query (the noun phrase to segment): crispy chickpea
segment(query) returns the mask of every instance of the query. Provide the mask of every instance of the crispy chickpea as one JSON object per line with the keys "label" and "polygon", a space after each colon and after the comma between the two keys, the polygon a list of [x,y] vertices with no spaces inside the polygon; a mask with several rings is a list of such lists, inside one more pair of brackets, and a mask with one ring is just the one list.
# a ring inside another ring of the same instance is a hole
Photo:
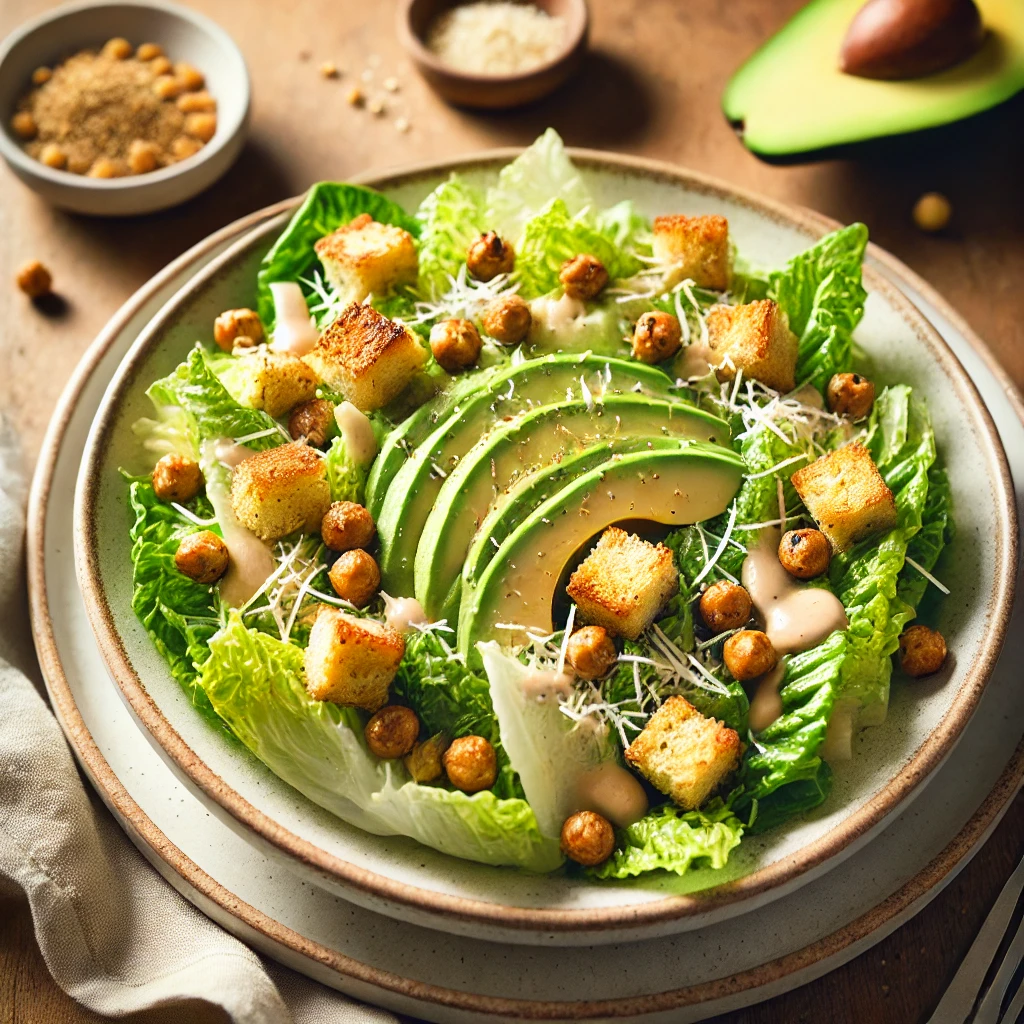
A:
{"label": "crispy chickpea", "polygon": [[150,71],[156,76],[169,75],[172,71],[172,65],[169,59],[162,54],[152,59],[149,65]]}
{"label": "crispy chickpea", "polygon": [[427,783],[436,781],[442,777],[443,773],[442,757],[447,747],[447,742],[442,734],[437,734],[420,743],[415,743],[410,753],[404,757],[403,762],[411,777],[418,783]]}
{"label": "crispy chickpea", "polygon": [[932,233],[943,230],[949,223],[952,213],[952,207],[948,198],[940,193],[929,192],[922,195],[914,205],[912,214],[914,222],[921,230]]}
{"label": "crispy chickpea", "polygon": [[566,658],[577,674],[585,680],[594,680],[606,674],[617,659],[617,652],[613,642],[604,627],[591,625],[584,627],[572,634],[566,648]]}
{"label": "crispy chickpea", "polygon": [[357,607],[364,607],[379,590],[381,580],[378,566],[374,558],[363,550],[355,549],[342,553],[329,570],[329,579],[337,595]]}
{"label": "crispy chickpea", "polygon": [[741,682],[753,679],[771,670],[778,663],[778,655],[767,635],[762,631],[745,629],[734,634],[727,639],[723,647],[723,656],[726,666],[735,679]]}
{"label": "crispy chickpea", "polygon": [[333,403],[322,399],[313,399],[297,406],[292,412],[289,419],[289,433],[294,440],[304,437],[311,446],[319,448],[325,444],[335,422]]}
{"label": "crispy chickpea", "polygon": [[467,269],[472,276],[481,281],[489,281],[500,274],[507,274],[513,272],[515,261],[515,253],[513,247],[494,232],[486,232],[470,245],[467,254]]}
{"label": "crispy chickpea", "polygon": [[231,352],[241,337],[250,338],[255,344],[264,340],[264,330],[258,314],[254,310],[247,308],[239,308],[225,311],[217,317],[214,323],[214,340],[221,349],[227,352]]}
{"label": "crispy chickpea", "polygon": [[350,501],[337,501],[331,505],[321,522],[321,534],[324,544],[331,550],[343,552],[366,547],[373,541],[376,531],[372,516],[364,506]]}
{"label": "crispy chickpea", "polygon": [[127,159],[129,170],[134,174],[148,173],[154,170],[158,165],[161,152],[159,147],[154,143],[136,138],[130,145]]}
{"label": "crispy chickpea", "polygon": [[136,52],[136,56],[138,60],[145,62],[151,61],[163,55],[163,48],[158,44],[148,42],[139,45]]}
{"label": "crispy chickpea", "polygon": [[171,74],[162,74],[155,78],[152,88],[155,94],[161,99],[168,100],[177,98],[183,90],[181,83]]}
{"label": "crispy chickpea", "polygon": [[175,160],[179,161],[184,160],[198,152],[202,148],[202,144],[198,140],[185,136],[179,136],[171,143],[171,150]]}
{"label": "crispy chickpea", "polygon": [[584,866],[596,866],[609,858],[614,850],[615,842],[614,829],[610,822],[601,815],[591,811],[580,811],[567,818],[562,827],[560,841],[561,850],[568,858]]}
{"label": "crispy chickpea", "polygon": [[430,330],[430,347],[439,365],[449,374],[454,374],[474,364],[480,356],[482,343],[478,330],[470,320],[450,319],[436,323]]}
{"label": "crispy chickpea", "polygon": [[394,759],[408,755],[416,743],[420,729],[420,722],[415,712],[410,708],[392,704],[381,709],[372,716],[365,726],[364,733],[369,749],[378,757],[384,759]]}
{"label": "crispy chickpea", "polygon": [[186,115],[185,124],[185,130],[188,135],[198,139],[205,143],[210,141],[215,136],[217,125],[217,114],[210,112],[198,112]]}
{"label": "crispy chickpea", "polygon": [[159,459],[152,473],[152,483],[156,497],[162,501],[183,503],[190,500],[198,494],[204,483],[203,475],[198,463],[191,459],[171,452]]}
{"label": "crispy chickpea", "polygon": [[132,52],[132,46],[126,39],[119,37],[114,37],[107,41],[102,49],[102,55],[115,60],[124,60],[131,56]]}
{"label": "crispy chickpea", "polygon": [[805,528],[786,532],[781,539],[778,550],[779,560],[789,574],[801,580],[807,580],[820,576],[827,571],[830,562],[831,548],[828,539],[817,529]]}
{"label": "crispy chickpea", "polygon": [[26,140],[34,138],[37,132],[37,126],[33,115],[28,111],[20,111],[13,116],[11,120],[11,130],[20,138]]}
{"label": "crispy chickpea", "polygon": [[487,789],[494,785],[497,775],[497,762],[495,750],[491,743],[483,737],[472,735],[454,739],[443,756],[443,766],[450,782],[457,788],[466,793],[473,793]]}
{"label": "crispy chickpea", "polygon": [[827,399],[829,408],[832,412],[858,420],[868,415],[872,408],[875,397],[875,387],[871,381],[857,373],[840,373],[832,376],[827,387]]}
{"label": "crispy chickpea", "polygon": [[517,344],[527,338],[532,322],[532,315],[528,303],[517,295],[513,294],[500,297],[494,300],[486,307],[481,315],[481,322],[486,333],[500,343],[506,345]]}
{"label": "crispy chickpea", "polygon": [[902,633],[899,639],[900,664],[904,673],[915,678],[934,673],[940,670],[947,656],[947,646],[942,633],[920,624],[911,626]]}
{"label": "crispy chickpea", "polygon": [[38,260],[32,260],[23,264],[19,269],[16,275],[16,281],[18,288],[33,300],[49,294],[52,288],[52,275],[46,266]]}
{"label": "crispy chickpea", "polygon": [[715,634],[728,630],[740,628],[748,622],[752,613],[752,601],[745,588],[727,580],[720,580],[708,587],[701,596],[699,607],[702,619],[708,628]]}
{"label": "crispy chickpea", "polygon": [[100,157],[91,164],[87,175],[92,178],[103,179],[111,179],[121,176],[121,168],[115,161],[105,157]]}
{"label": "crispy chickpea", "polygon": [[593,256],[583,253],[565,262],[561,268],[559,278],[566,294],[575,299],[582,300],[594,299],[607,284],[610,278],[603,264]]}
{"label": "crispy chickpea", "polygon": [[177,108],[184,113],[211,112],[216,110],[216,100],[206,90],[192,93],[185,93],[179,96],[176,101]]}
{"label": "crispy chickpea", "polygon": [[40,153],[39,160],[46,166],[56,169],[64,169],[67,164],[67,158],[64,152],[56,144],[50,143],[45,146]]}
{"label": "crispy chickpea", "polygon": [[40,86],[49,81],[52,76],[52,70],[48,67],[44,66],[40,66],[33,71],[31,78],[33,85]]}
{"label": "crispy chickpea", "polygon": [[203,88],[205,84],[205,75],[192,65],[184,62],[179,62],[174,65],[174,72],[175,76],[185,91],[196,91]]}
{"label": "crispy chickpea", "polygon": [[227,570],[229,562],[229,554],[227,546],[221,537],[209,530],[205,530],[189,535],[182,540],[175,554],[175,566],[180,572],[199,583],[212,584],[221,578]]}
{"label": "crispy chickpea", "polygon": [[632,338],[631,349],[633,357],[643,362],[651,364],[660,362],[674,355],[681,347],[682,332],[678,318],[671,314],[659,311],[650,311],[642,315],[637,321]]}

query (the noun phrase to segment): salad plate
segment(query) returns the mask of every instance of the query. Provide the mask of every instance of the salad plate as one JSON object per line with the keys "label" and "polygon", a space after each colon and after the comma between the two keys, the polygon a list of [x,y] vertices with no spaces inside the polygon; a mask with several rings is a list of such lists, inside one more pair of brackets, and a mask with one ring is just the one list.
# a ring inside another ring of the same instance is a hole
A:
{"label": "salad plate", "polygon": [[[777,829],[747,835],[728,858],[707,855],[697,870],[607,880],[564,870],[548,875],[458,860],[406,838],[381,837],[348,824],[308,799],[268,768],[195,708],[195,694],[182,689],[134,616],[126,485],[120,469],[139,474],[140,444],[130,425],[153,413],[145,389],[174,371],[222,310],[253,304],[260,264],[289,219],[284,215],[252,231],[179,292],[143,332],[112,383],[93,429],[79,485],[77,554],[87,605],[108,665],[134,711],[169,762],[222,819],[286,863],[367,907],[431,926],[504,940],[586,944],[652,936],[709,924],[781,897],[850,855],[900,811],[950,752],[976,705],[1003,639],[1016,567],[1015,508],[1002,449],[983,404],[956,360],[923,319],[883,277],[867,270],[865,315],[854,336],[885,395],[908,383],[927,398],[943,463],[949,474],[960,536],[985,538],[984,544],[951,543],[936,571],[950,589],[970,599],[940,604],[928,616],[948,637],[953,655],[943,672],[927,680],[894,682],[886,723],[859,733],[850,761],[835,762],[828,799]],[[745,262],[759,270],[783,267],[822,235],[821,222],[668,168],[593,154],[577,154],[578,179],[600,209],[629,198],[644,218],[664,212],[727,215],[731,236]],[[373,182],[384,195],[410,211],[448,177],[451,164]],[[512,156],[503,154],[458,164],[459,174],[484,189]],[[711,822],[706,810],[687,824],[720,836],[738,816]],[[433,844],[471,857],[443,834]],[[531,826],[522,820],[511,829],[519,844]],[[749,803],[743,825],[754,824]]]}

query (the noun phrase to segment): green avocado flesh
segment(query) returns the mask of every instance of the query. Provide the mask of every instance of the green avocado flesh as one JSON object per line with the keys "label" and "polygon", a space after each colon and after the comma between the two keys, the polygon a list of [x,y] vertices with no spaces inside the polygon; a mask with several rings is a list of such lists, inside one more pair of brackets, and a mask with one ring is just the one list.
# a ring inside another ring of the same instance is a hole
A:
{"label": "green avocado flesh", "polygon": [[[461,394],[433,423],[432,427],[409,456],[399,447],[389,470],[392,479],[376,507],[368,505],[378,524],[382,589],[395,596],[412,595],[414,558],[420,534],[446,476],[453,471],[460,459],[496,425],[525,410],[574,399],[598,398],[638,390],[638,394],[666,399],[672,397],[673,381],[660,370],[629,361],[578,353],[564,353],[527,361],[493,375],[471,394]],[[405,438],[409,442],[423,430],[421,423]]]}
{"label": "green avocado flesh", "polygon": [[729,443],[729,427],[724,421],[679,401],[663,401],[640,395],[616,395],[596,404],[573,400],[535,409],[492,431],[468,452],[442,485],[422,529],[415,555],[415,596],[431,620],[453,619],[458,610],[461,571],[473,536],[497,496],[526,471],[552,463],[591,444],[620,437],[667,437]]}
{"label": "green avocado flesh", "polygon": [[551,605],[563,568],[588,539],[619,520],[640,518],[677,526],[704,520],[724,512],[740,487],[744,470],[742,459],[730,450],[695,442],[673,450],[659,450],[616,456],[567,484],[528,515],[498,549],[473,590],[463,595],[458,634],[460,651],[468,655],[476,643],[501,636],[502,643],[523,642],[524,636],[498,626],[511,624],[534,628],[545,636],[552,631]]}
{"label": "green avocado flesh", "polygon": [[813,0],[744,64],[728,83],[722,100],[725,116],[742,130],[743,141],[753,152],[769,157],[788,157],[848,144],[935,127],[968,117],[1005,101],[1024,88],[1024,4],[1019,0],[977,0],[987,35],[980,49],[970,59],[944,71],[917,79],[886,81],[861,78],[839,71],[839,53],[847,29],[865,0]]}

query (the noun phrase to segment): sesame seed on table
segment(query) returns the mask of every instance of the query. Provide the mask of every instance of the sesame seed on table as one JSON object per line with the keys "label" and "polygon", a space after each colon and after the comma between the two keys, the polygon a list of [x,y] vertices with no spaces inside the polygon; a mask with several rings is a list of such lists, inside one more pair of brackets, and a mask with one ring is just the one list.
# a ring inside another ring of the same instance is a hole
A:
{"label": "sesame seed on table", "polygon": [[[393,4],[330,0],[294,0],[289,5],[262,4],[258,19],[238,0],[190,0],[234,35],[246,56],[254,84],[253,123],[248,143],[236,166],[209,191],[175,210],[131,220],[95,220],[54,211],[0,167],[0,405],[19,427],[30,464],[38,452],[49,416],[78,358],[122,301],[173,258],[213,231],[252,210],[302,191],[311,182],[530,141],[550,123],[571,144],[668,160],[785,201],[813,208],[844,222],[864,220],[874,238],[937,288],[975,328],[1019,387],[1024,384],[1024,210],[1019,194],[1019,168],[1024,165],[1023,96],[974,120],[914,141],[894,142],[860,157],[792,167],[769,167],[745,151],[721,116],[718,97],[732,70],[801,6],[800,0],[688,0],[646,0],[641,9],[612,0],[592,0],[591,52],[580,75],[549,98],[520,111],[484,115],[447,108],[414,72],[393,31]],[[717,1023],[812,1021],[823,1016],[833,1022],[926,1020],[1004,882],[1024,850],[1024,798],[1020,797],[973,861],[922,913],[844,967],[796,991],[717,1019]],[[25,902],[0,896],[0,1024],[41,1024],[102,1020],[72,1003],[50,980],[35,943]],[[58,300],[35,307],[13,282],[18,267],[35,258],[50,268]],[[911,211],[920,195],[935,190],[952,200],[952,223],[943,233],[930,235],[915,226]],[[53,0],[6,0],[0,7],[0,36],[54,4]],[[223,1013],[198,1005],[188,1018],[200,1024],[226,1020]],[[147,1022],[165,1019],[157,1013],[131,1018]]]}

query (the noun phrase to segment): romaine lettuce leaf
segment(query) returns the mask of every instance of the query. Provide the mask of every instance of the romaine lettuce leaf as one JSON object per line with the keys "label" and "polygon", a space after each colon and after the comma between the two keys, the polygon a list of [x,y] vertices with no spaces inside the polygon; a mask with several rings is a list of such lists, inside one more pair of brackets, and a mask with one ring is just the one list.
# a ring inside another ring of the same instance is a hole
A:
{"label": "romaine lettuce leaf", "polygon": [[361,505],[364,501],[366,480],[368,473],[368,467],[361,466],[351,459],[343,437],[339,435],[333,439],[324,459],[332,502],[341,501],[350,501]]}
{"label": "romaine lettuce leaf", "polygon": [[421,225],[419,256],[419,284],[426,297],[437,300],[450,286],[451,280],[465,261],[468,248],[485,229],[482,213],[484,198],[483,191],[453,173],[450,178],[435,189],[422,203],[416,215]]}
{"label": "romaine lettuce leaf", "polygon": [[[943,549],[955,537],[955,527],[952,515],[952,496],[949,481],[945,470],[933,465],[928,473],[928,495],[922,515],[922,527],[913,537],[908,545],[907,555],[929,572],[933,570]],[[905,564],[900,573],[897,586],[897,594],[900,600],[916,610],[929,586],[928,580],[913,566]]]}
{"label": "romaine lettuce leaf", "polygon": [[319,805],[360,828],[379,835],[403,835],[455,856],[496,865],[514,865],[538,872],[553,870],[563,861],[556,841],[543,837],[530,806],[521,799],[499,799],[489,790],[472,795],[411,782],[400,762],[382,762],[367,750],[363,736],[363,714],[309,697],[304,684],[303,651],[266,634],[246,628],[237,614],[233,612],[226,626],[209,641],[210,654],[198,678],[213,707],[243,743],[277,775]]}

